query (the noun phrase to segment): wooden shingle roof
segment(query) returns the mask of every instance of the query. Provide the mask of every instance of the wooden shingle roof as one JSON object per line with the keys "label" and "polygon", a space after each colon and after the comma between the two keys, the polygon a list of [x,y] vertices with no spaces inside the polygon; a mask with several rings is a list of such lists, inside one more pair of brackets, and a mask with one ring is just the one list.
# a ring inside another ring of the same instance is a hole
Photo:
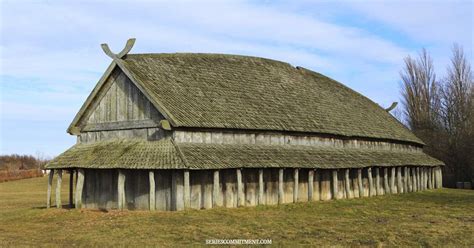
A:
{"label": "wooden shingle roof", "polygon": [[126,73],[144,92],[174,127],[223,128],[304,132],[331,134],[352,137],[366,137],[414,143],[422,145],[424,143],[383,109],[369,99],[341,84],[321,74],[302,68],[296,68],[286,63],[267,59],[244,56],[212,54],[195,54],[178,53],[174,54],[130,54],[121,59],[119,65]]}
{"label": "wooden shingle roof", "polygon": [[92,143],[77,144],[55,158],[46,165],[46,169],[84,168],[107,169],[119,168],[126,169],[214,169],[237,168],[320,168],[324,169],[357,168],[372,166],[438,166],[444,164],[420,151],[404,151],[357,148],[344,148],[296,145],[263,145],[225,144],[175,143],[169,137],[157,141],[135,140],[122,140],[104,141]]}

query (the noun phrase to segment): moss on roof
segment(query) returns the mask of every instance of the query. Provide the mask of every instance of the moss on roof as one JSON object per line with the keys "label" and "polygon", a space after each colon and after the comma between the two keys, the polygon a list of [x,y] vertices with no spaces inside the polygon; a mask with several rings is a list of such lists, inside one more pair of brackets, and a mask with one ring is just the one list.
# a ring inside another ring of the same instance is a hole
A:
{"label": "moss on roof", "polygon": [[122,64],[132,75],[135,80],[160,107],[170,119],[171,123],[178,127],[225,128],[325,133],[353,137],[365,137],[386,139],[423,144],[419,139],[382,108],[367,98],[324,75],[301,68],[295,68],[286,63],[262,58],[232,55],[206,54],[178,54],[130,54],[125,57]]}
{"label": "moss on roof", "polygon": [[176,144],[168,138],[157,141],[133,140],[126,140],[106,141],[87,144],[77,144],[45,165],[48,169],[71,168],[88,168],[107,169],[112,168],[145,169],[209,169],[267,167],[328,168],[357,168],[371,166],[436,166],[444,164],[420,151],[399,151],[346,148],[339,148],[293,145],[249,145],[188,143]]}

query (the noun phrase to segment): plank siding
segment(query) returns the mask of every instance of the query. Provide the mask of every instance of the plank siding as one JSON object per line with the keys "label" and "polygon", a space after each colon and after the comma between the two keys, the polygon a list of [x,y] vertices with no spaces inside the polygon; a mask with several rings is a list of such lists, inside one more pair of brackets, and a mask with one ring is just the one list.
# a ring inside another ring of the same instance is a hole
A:
{"label": "plank siding", "polygon": [[88,124],[116,122],[131,120],[156,120],[158,122],[164,118],[145,96],[130,80],[120,69],[115,69],[107,80],[96,101],[91,105],[90,110],[86,111],[84,118],[81,122],[81,127]]}

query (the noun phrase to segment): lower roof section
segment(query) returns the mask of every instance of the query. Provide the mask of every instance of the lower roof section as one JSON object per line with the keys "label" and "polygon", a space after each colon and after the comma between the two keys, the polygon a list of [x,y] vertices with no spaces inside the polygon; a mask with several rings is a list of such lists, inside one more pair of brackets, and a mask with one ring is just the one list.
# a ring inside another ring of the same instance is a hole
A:
{"label": "lower roof section", "polygon": [[420,151],[401,151],[352,148],[340,148],[294,145],[216,144],[194,143],[186,143],[176,144],[170,137],[156,141],[134,140],[121,140],[107,141],[85,144],[77,144],[55,158],[45,166],[49,169],[84,168],[109,169],[113,168],[132,169],[213,169],[236,168],[320,168],[325,169],[358,168],[372,166],[438,166],[444,164],[440,161],[435,159]]}

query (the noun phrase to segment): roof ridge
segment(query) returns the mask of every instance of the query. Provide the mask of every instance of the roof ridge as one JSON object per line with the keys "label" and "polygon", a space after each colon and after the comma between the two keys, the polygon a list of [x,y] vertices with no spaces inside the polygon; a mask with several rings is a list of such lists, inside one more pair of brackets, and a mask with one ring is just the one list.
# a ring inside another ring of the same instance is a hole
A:
{"label": "roof ridge", "polygon": [[250,59],[254,59],[266,61],[271,62],[278,63],[295,68],[297,67],[290,64],[290,63],[274,59],[249,55],[230,54],[220,53],[204,53],[182,52],[176,52],[174,53],[133,53],[125,55],[123,58],[125,60],[128,58],[139,57],[143,56],[156,57],[173,57],[177,56],[190,57],[196,57],[200,56],[205,57],[205,56],[210,57],[223,58],[227,58]]}

